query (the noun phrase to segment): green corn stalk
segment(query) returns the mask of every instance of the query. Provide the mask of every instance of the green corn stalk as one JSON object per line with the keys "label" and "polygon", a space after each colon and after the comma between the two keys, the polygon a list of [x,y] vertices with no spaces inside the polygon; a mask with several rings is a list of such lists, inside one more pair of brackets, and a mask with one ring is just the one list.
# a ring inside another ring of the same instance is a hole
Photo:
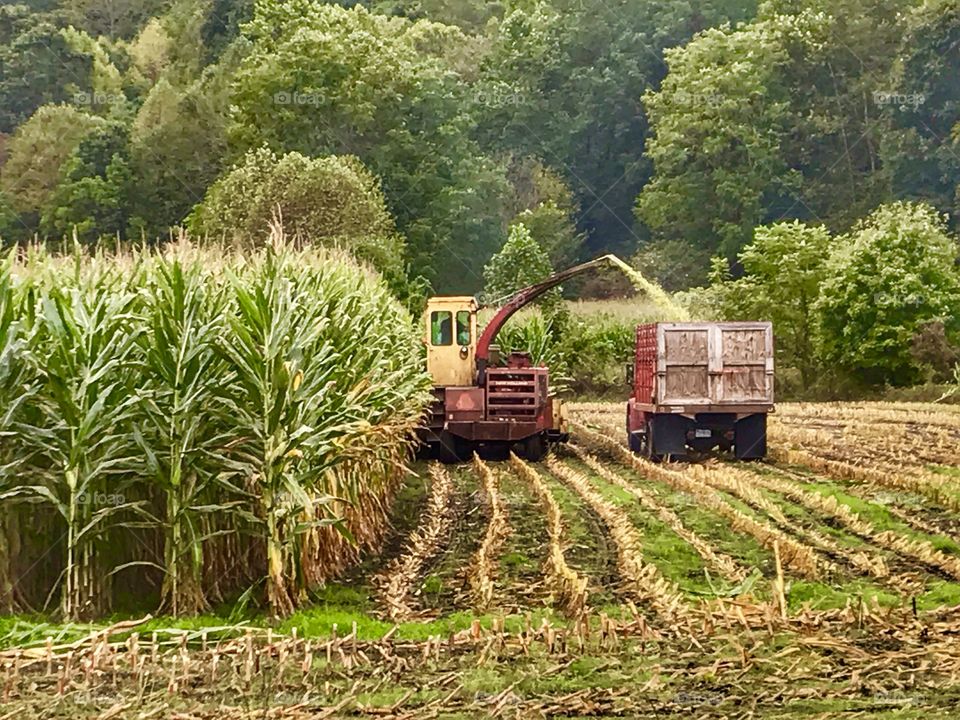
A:
{"label": "green corn stalk", "polygon": [[316,300],[315,315],[324,318],[323,345],[332,350],[317,355],[316,377],[327,378],[315,397],[319,419],[311,442],[318,459],[328,469],[321,478],[321,491],[350,501],[337,504],[354,541],[352,548],[330,533],[312,533],[304,553],[308,585],[318,585],[333,576],[355,559],[359,549],[375,550],[384,533],[393,492],[405,466],[414,429],[421,422],[424,405],[430,401],[430,382],[420,358],[418,337],[411,330],[411,317],[381,288],[347,267],[320,260],[308,265],[323,271],[303,271],[300,280],[306,294]]}
{"label": "green corn stalk", "polygon": [[[70,288],[53,287],[43,292],[34,355],[42,360],[43,381],[36,398],[39,411],[36,421],[24,428],[23,437],[36,462],[31,463],[31,475],[42,482],[21,485],[0,496],[0,501],[15,497],[46,501],[58,512],[67,528],[63,536],[65,565],[61,578],[61,611],[69,619],[105,610],[107,576],[97,562],[96,542],[117,515],[139,508],[137,504],[125,501],[121,486],[110,487],[107,480],[133,464],[133,446],[129,436],[135,408],[133,361],[137,334],[132,325],[134,296],[113,286],[107,277],[86,277],[76,274],[77,286]],[[61,284],[67,277],[57,276],[56,281]]]}
{"label": "green corn stalk", "polygon": [[318,368],[329,370],[345,358],[330,361],[330,349],[319,341],[326,323],[313,312],[314,298],[297,286],[289,257],[282,251],[268,250],[261,264],[242,276],[231,275],[231,287],[237,310],[227,318],[230,332],[218,347],[236,378],[223,397],[223,408],[238,436],[230,467],[244,487],[254,487],[267,555],[267,598],[272,611],[279,616],[290,614],[302,598],[301,574],[294,551],[297,535],[316,525],[332,522],[331,518],[321,518],[322,508],[333,498],[311,490],[326,468],[317,461],[315,428],[318,422],[316,396],[328,379]]}
{"label": "green corn stalk", "polygon": [[[0,264],[0,493],[10,492],[20,482],[18,478],[25,464],[26,458],[22,451],[21,428],[27,406],[36,391],[37,379],[27,353],[32,329],[23,299],[15,287],[12,272],[16,253],[10,253]],[[0,612],[11,613],[23,607],[14,577],[13,562],[20,552],[20,534],[18,530],[18,516],[9,503],[1,503],[0,508]]]}
{"label": "green corn stalk", "polygon": [[[0,409],[0,512],[23,516],[18,501],[43,502],[55,510],[63,551],[49,556],[63,567],[59,585],[62,612],[72,619],[108,609],[111,573],[132,565],[152,566],[163,575],[163,609],[180,615],[197,611],[220,592],[233,594],[251,573],[245,569],[231,576],[230,561],[243,562],[265,550],[267,595],[274,613],[285,614],[304,599],[307,590],[349,566],[361,548],[373,548],[386,529],[389,507],[430,392],[418,352],[418,334],[410,318],[380,282],[339,253],[289,249],[279,246],[241,256],[226,250],[187,251],[167,260],[153,253],[52,256],[33,248],[24,260],[0,266],[0,400],[6,401]],[[132,550],[132,562],[110,568],[117,546]],[[164,545],[162,565],[151,562],[148,551],[155,543]],[[221,571],[216,579],[202,577],[211,563]],[[145,547],[123,541],[146,539]]]}
{"label": "green corn stalk", "polygon": [[214,389],[227,374],[222,360],[216,352],[215,341],[223,329],[224,295],[209,279],[198,262],[159,258],[149,265],[143,293],[144,315],[150,331],[139,336],[144,358],[144,374],[138,424],[134,436],[145,457],[146,476],[163,494],[166,515],[159,521],[164,537],[164,579],[160,609],[177,615],[198,613],[207,607],[202,588],[203,548],[205,533],[201,516],[205,513],[228,514],[236,504],[217,497],[216,502],[206,502],[210,482],[217,470],[218,451],[227,441],[223,424],[216,419]]}

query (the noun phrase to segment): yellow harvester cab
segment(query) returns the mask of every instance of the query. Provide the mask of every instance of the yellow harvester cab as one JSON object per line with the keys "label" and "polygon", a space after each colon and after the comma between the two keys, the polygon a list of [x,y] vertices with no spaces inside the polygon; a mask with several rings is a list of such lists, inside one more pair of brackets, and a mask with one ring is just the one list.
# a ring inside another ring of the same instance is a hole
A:
{"label": "yellow harvester cab", "polygon": [[425,342],[427,349],[427,368],[436,386],[474,386],[476,377],[475,354],[477,335],[477,303],[473,297],[452,297],[435,297],[428,300],[425,316]]}

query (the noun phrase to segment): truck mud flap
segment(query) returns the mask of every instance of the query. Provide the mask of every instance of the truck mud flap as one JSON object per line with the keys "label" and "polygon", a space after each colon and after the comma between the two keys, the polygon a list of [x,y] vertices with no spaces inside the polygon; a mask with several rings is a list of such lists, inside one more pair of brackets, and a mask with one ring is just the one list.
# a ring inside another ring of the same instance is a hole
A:
{"label": "truck mud flap", "polygon": [[766,436],[767,420],[767,414],[757,413],[745,417],[737,421],[735,427],[735,456],[742,460],[761,459],[765,457],[767,452]]}
{"label": "truck mud flap", "polygon": [[679,415],[659,414],[654,416],[650,422],[652,452],[657,455],[683,455],[687,453],[686,442],[686,431],[691,422],[688,418]]}

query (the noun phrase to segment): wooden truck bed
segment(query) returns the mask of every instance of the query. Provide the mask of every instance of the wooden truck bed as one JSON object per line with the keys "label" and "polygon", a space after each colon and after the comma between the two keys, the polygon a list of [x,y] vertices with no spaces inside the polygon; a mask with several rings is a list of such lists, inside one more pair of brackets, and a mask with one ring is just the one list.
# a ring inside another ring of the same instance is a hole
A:
{"label": "wooden truck bed", "polygon": [[634,374],[634,407],[645,412],[694,414],[711,412],[744,413],[770,412],[773,407],[773,336],[771,322],[689,322],[647,324],[638,326]]}

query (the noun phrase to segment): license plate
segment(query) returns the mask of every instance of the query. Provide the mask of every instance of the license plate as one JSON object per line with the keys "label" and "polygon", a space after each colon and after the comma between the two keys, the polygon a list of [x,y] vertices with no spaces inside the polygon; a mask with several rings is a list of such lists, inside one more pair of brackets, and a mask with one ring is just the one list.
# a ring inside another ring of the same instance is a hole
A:
{"label": "license plate", "polygon": [[711,437],[712,433],[710,429],[695,429],[695,438],[707,438]]}

